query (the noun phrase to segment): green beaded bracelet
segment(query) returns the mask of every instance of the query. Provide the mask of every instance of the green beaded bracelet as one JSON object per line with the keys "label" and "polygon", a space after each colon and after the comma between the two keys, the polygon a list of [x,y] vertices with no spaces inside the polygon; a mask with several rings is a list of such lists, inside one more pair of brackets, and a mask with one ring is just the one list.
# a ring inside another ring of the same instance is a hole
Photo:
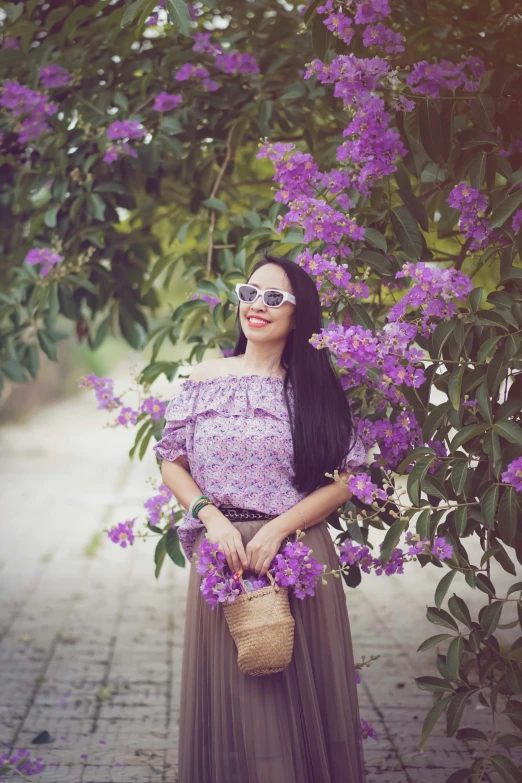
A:
{"label": "green beaded bracelet", "polygon": [[192,511],[192,516],[197,519],[199,519],[198,514],[201,509],[206,505],[209,505],[214,503],[209,499],[207,497],[206,499],[202,499],[197,502],[194,506],[193,513]]}

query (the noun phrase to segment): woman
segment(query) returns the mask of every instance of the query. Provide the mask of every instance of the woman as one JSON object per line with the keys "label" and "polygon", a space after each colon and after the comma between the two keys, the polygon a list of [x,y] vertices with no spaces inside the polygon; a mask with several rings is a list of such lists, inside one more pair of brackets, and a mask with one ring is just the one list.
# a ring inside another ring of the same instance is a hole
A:
{"label": "woman", "polygon": [[[312,548],[315,560],[328,565],[328,571],[340,567],[325,518],[351,497],[348,489],[323,475],[338,468],[343,476],[366,458],[363,447],[354,434],[348,403],[325,350],[314,349],[308,340],[322,328],[321,306],[314,281],[294,261],[267,256],[256,264],[246,285],[238,286],[239,303],[237,319],[239,336],[233,356],[199,363],[167,408],[164,435],[153,449],[162,461],[162,479],[185,509],[203,492],[211,500],[193,517],[188,511],[179,529],[180,540],[189,560],[206,533],[211,542],[219,542],[231,569],[263,576],[286,538],[304,528],[303,542]],[[294,650],[290,665],[280,673],[258,677],[242,674],[237,665],[237,651],[220,606],[212,612],[203,599],[194,557],[191,562],[186,610],[181,692],[179,752],[179,783],[363,783],[365,778],[353,654],[343,581],[328,575],[327,586],[319,584],[315,596],[297,600],[290,590],[290,604],[295,623]]]}

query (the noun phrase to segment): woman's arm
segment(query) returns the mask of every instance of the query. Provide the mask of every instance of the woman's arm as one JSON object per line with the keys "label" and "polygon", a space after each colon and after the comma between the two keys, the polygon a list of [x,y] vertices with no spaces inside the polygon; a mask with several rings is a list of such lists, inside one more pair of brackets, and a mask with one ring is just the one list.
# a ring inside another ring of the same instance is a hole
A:
{"label": "woman's arm", "polygon": [[[312,492],[287,511],[268,522],[266,526],[272,526],[273,531],[278,533],[282,540],[287,536],[293,533],[298,529],[304,530],[304,524],[301,513],[306,520],[306,528],[308,529],[323,520],[336,509],[348,501],[353,494],[342,483],[334,481],[330,484],[320,488]],[[339,472],[340,477],[347,479],[352,474],[348,471]]]}
{"label": "woman's arm", "polygon": [[[304,530],[303,515],[306,520],[306,526],[307,530],[324,519],[338,507],[348,501],[352,494],[348,488],[339,482],[333,482],[312,492],[287,511],[267,522],[262,527],[248,543],[245,549],[248,562],[248,568],[255,571],[261,576],[265,575],[283,540],[298,529]],[[351,474],[347,471],[341,471],[338,476],[348,478]]]}
{"label": "woman's arm", "polygon": [[[246,567],[247,560],[240,532],[216,506],[210,504],[203,507],[198,514],[198,517],[206,528],[212,543],[218,541],[226,556],[229,568],[234,571],[239,570],[241,566]],[[201,490],[190,474],[188,461],[181,455],[174,461],[163,460],[161,467],[162,480],[181,505],[187,509],[194,498],[202,494]]]}

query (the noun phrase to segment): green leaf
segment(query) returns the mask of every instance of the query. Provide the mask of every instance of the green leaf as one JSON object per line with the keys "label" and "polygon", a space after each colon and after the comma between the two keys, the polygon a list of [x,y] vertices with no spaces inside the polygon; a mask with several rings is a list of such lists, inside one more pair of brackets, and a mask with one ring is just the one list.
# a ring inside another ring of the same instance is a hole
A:
{"label": "green leaf", "polygon": [[488,153],[479,150],[472,158],[469,165],[469,174],[472,187],[480,189],[484,180],[486,172],[486,165],[488,157]]}
{"label": "green leaf", "polygon": [[453,616],[460,622],[467,626],[470,630],[473,627],[470,612],[465,602],[460,597],[455,594],[448,600],[448,607]]}
{"label": "green leaf", "polygon": [[57,346],[56,342],[46,331],[42,330],[38,330],[37,333],[39,343],[41,348],[48,357],[53,361],[57,361]]}
{"label": "green leaf", "polygon": [[376,252],[367,250],[363,250],[357,258],[357,261],[361,261],[366,265],[380,274],[386,276],[393,276],[393,270],[390,262],[383,254]]}
{"label": "green leaf", "polygon": [[483,93],[474,98],[470,98],[469,101],[472,113],[478,124],[483,130],[492,132],[496,131],[495,118],[495,104],[492,96],[486,93]]}
{"label": "green leaf", "polygon": [[493,634],[499,622],[504,604],[503,601],[494,601],[487,606],[481,616],[481,625],[484,631],[484,638],[486,639]]}
{"label": "green leaf", "polygon": [[312,28],[312,43],[313,49],[316,55],[320,60],[324,61],[329,51],[332,47],[334,39],[332,34],[324,24],[322,15],[316,14],[313,21]]}
{"label": "green leaf", "polygon": [[435,603],[438,608],[440,608],[444,599],[455,576],[457,572],[455,570],[451,570],[440,580],[437,586],[435,593]]}
{"label": "green leaf", "polygon": [[208,198],[203,201],[202,204],[210,209],[214,209],[223,212],[227,212],[228,208],[225,202],[220,199],[216,198]]}
{"label": "green leaf", "polygon": [[496,335],[495,337],[489,338],[482,344],[477,353],[477,361],[480,363],[484,362],[487,357],[491,354],[497,345],[499,341],[503,338],[503,335]]}
{"label": "green leaf", "polygon": [[452,404],[454,409],[458,411],[460,409],[462,385],[465,367],[464,365],[460,365],[451,373],[448,384],[448,395]]}
{"label": "green leaf", "polygon": [[452,635],[448,634],[437,634],[427,639],[418,647],[417,652],[421,652],[426,650],[448,639],[453,639]]}
{"label": "green leaf", "polygon": [[485,423],[480,425],[469,425],[465,427],[456,434],[450,444],[450,451],[453,453],[461,446],[469,440],[481,434],[490,428],[489,424]]}
{"label": "green leaf", "polygon": [[445,320],[439,323],[435,329],[431,339],[432,350],[430,353],[433,359],[440,359],[442,348],[456,327],[456,321],[449,320]]}
{"label": "green leaf", "polygon": [[399,206],[391,210],[390,217],[392,226],[394,233],[401,248],[405,254],[414,259],[419,260],[421,256],[423,247],[422,235],[415,220],[408,209],[404,206]]}
{"label": "green leaf", "polygon": [[414,466],[408,475],[407,484],[407,492],[414,506],[419,504],[419,497],[420,487],[433,461],[434,457],[429,455],[419,460]]}
{"label": "green leaf", "polygon": [[365,234],[364,238],[366,242],[367,242],[375,248],[384,252],[388,251],[387,250],[387,243],[385,238],[380,232],[375,229],[371,228],[365,228]]}
{"label": "green leaf", "polygon": [[467,459],[462,459],[459,452],[458,460],[455,461],[452,466],[451,478],[451,482],[454,492],[459,496],[463,494],[466,483],[469,473],[469,469]]}
{"label": "green leaf", "polygon": [[448,612],[434,607],[429,607],[427,611],[427,619],[434,624],[449,628],[452,630],[458,631],[458,625]]}
{"label": "green leaf", "polygon": [[489,220],[489,229],[497,228],[503,225],[506,221],[518,208],[522,203],[522,190],[518,190],[509,196],[500,203],[493,212]]}
{"label": "green leaf", "polygon": [[485,384],[481,384],[477,389],[475,394],[480,412],[483,417],[487,422],[492,423],[492,417],[491,400],[486,387]]}
{"label": "green leaf", "polygon": [[494,430],[502,437],[509,441],[511,443],[516,443],[522,446],[522,430],[518,425],[511,421],[507,420],[503,420],[499,422],[495,422],[493,426]]}
{"label": "green leaf", "polygon": [[517,506],[515,490],[513,486],[509,486],[504,489],[499,507],[498,520],[499,531],[503,541],[508,545],[512,545],[514,539],[517,531]]}
{"label": "green leaf", "polygon": [[424,719],[419,750],[423,751],[427,741],[438,720],[453,697],[451,696],[447,696],[436,702],[431,708]]}
{"label": "green leaf", "polygon": [[456,694],[452,697],[447,709],[447,737],[453,737],[457,730],[470,692],[465,692]]}
{"label": "green leaf", "polygon": [[390,557],[392,551],[396,546],[400,538],[408,523],[406,517],[395,521],[388,530],[385,536],[382,547],[380,558],[383,565],[387,563]]}
{"label": "green leaf", "polygon": [[496,511],[498,500],[499,488],[497,484],[493,484],[484,494],[481,500],[481,512],[485,523],[490,529],[494,529]]}
{"label": "green leaf", "polygon": [[420,102],[418,113],[419,117],[419,129],[421,142],[425,150],[431,159],[435,162],[442,162],[442,129],[439,114],[435,102],[430,99],[425,99]]}
{"label": "green leaf", "polygon": [[415,679],[417,685],[421,690],[436,691],[453,691],[453,687],[449,681],[440,678],[429,676],[422,676]]}
{"label": "green leaf", "polygon": [[186,3],[182,0],[166,0],[166,10],[167,10],[172,23],[181,34],[189,38],[191,34],[191,21],[189,12]]}
{"label": "green leaf", "polygon": [[457,681],[461,679],[459,673],[460,661],[464,646],[463,638],[459,636],[452,640],[449,645],[446,656],[446,667],[452,679]]}
{"label": "green leaf", "polygon": [[522,783],[522,773],[508,757],[499,754],[495,754],[490,757],[490,761],[494,769],[501,777],[504,783]]}
{"label": "green leaf", "polygon": [[175,564],[181,567],[186,567],[186,561],[181,549],[179,537],[177,529],[175,527],[171,527],[168,531],[166,537],[166,552]]}
{"label": "green leaf", "polygon": [[455,737],[460,740],[468,740],[466,741],[474,740],[484,742],[488,741],[487,735],[483,732],[477,729],[473,728],[462,728],[464,729],[459,729]]}
{"label": "green leaf", "polygon": [[473,777],[474,773],[473,769],[469,768],[462,768],[455,771],[446,779],[446,783],[467,783]]}
{"label": "green leaf", "polygon": [[128,4],[122,17],[120,24],[122,28],[128,25],[135,20],[140,13],[149,5],[151,9],[155,4],[154,0],[136,0]]}
{"label": "green leaf", "polygon": [[164,534],[159,540],[155,550],[154,559],[156,567],[155,570],[155,578],[158,579],[165,558],[166,552],[166,537]]}
{"label": "green leaf", "polygon": [[436,431],[438,430],[443,420],[452,407],[451,402],[445,402],[436,407],[428,414],[422,427],[422,434],[425,441],[431,440]]}
{"label": "green leaf", "polygon": [[461,537],[465,531],[468,519],[468,507],[465,505],[457,507],[455,514],[455,528],[458,536]]}

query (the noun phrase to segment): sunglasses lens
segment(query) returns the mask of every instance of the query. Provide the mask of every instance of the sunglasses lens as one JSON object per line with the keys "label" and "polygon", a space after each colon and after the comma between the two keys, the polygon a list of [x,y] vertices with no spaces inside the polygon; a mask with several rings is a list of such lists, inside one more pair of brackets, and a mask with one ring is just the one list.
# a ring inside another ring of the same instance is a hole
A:
{"label": "sunglasses lens", "polygon": [[281,305],[283,301],[283,294],[276,290],[269,290],[265,292],[264,298],[265,304],[270,307],[277,307]]}
{"label": "sunglasses lens", "polygon": [[257,294],[257,289],[252,286],[248,285],[242,285],[239,289],[239,299],[244,302],[252,302],[256,300]]}

